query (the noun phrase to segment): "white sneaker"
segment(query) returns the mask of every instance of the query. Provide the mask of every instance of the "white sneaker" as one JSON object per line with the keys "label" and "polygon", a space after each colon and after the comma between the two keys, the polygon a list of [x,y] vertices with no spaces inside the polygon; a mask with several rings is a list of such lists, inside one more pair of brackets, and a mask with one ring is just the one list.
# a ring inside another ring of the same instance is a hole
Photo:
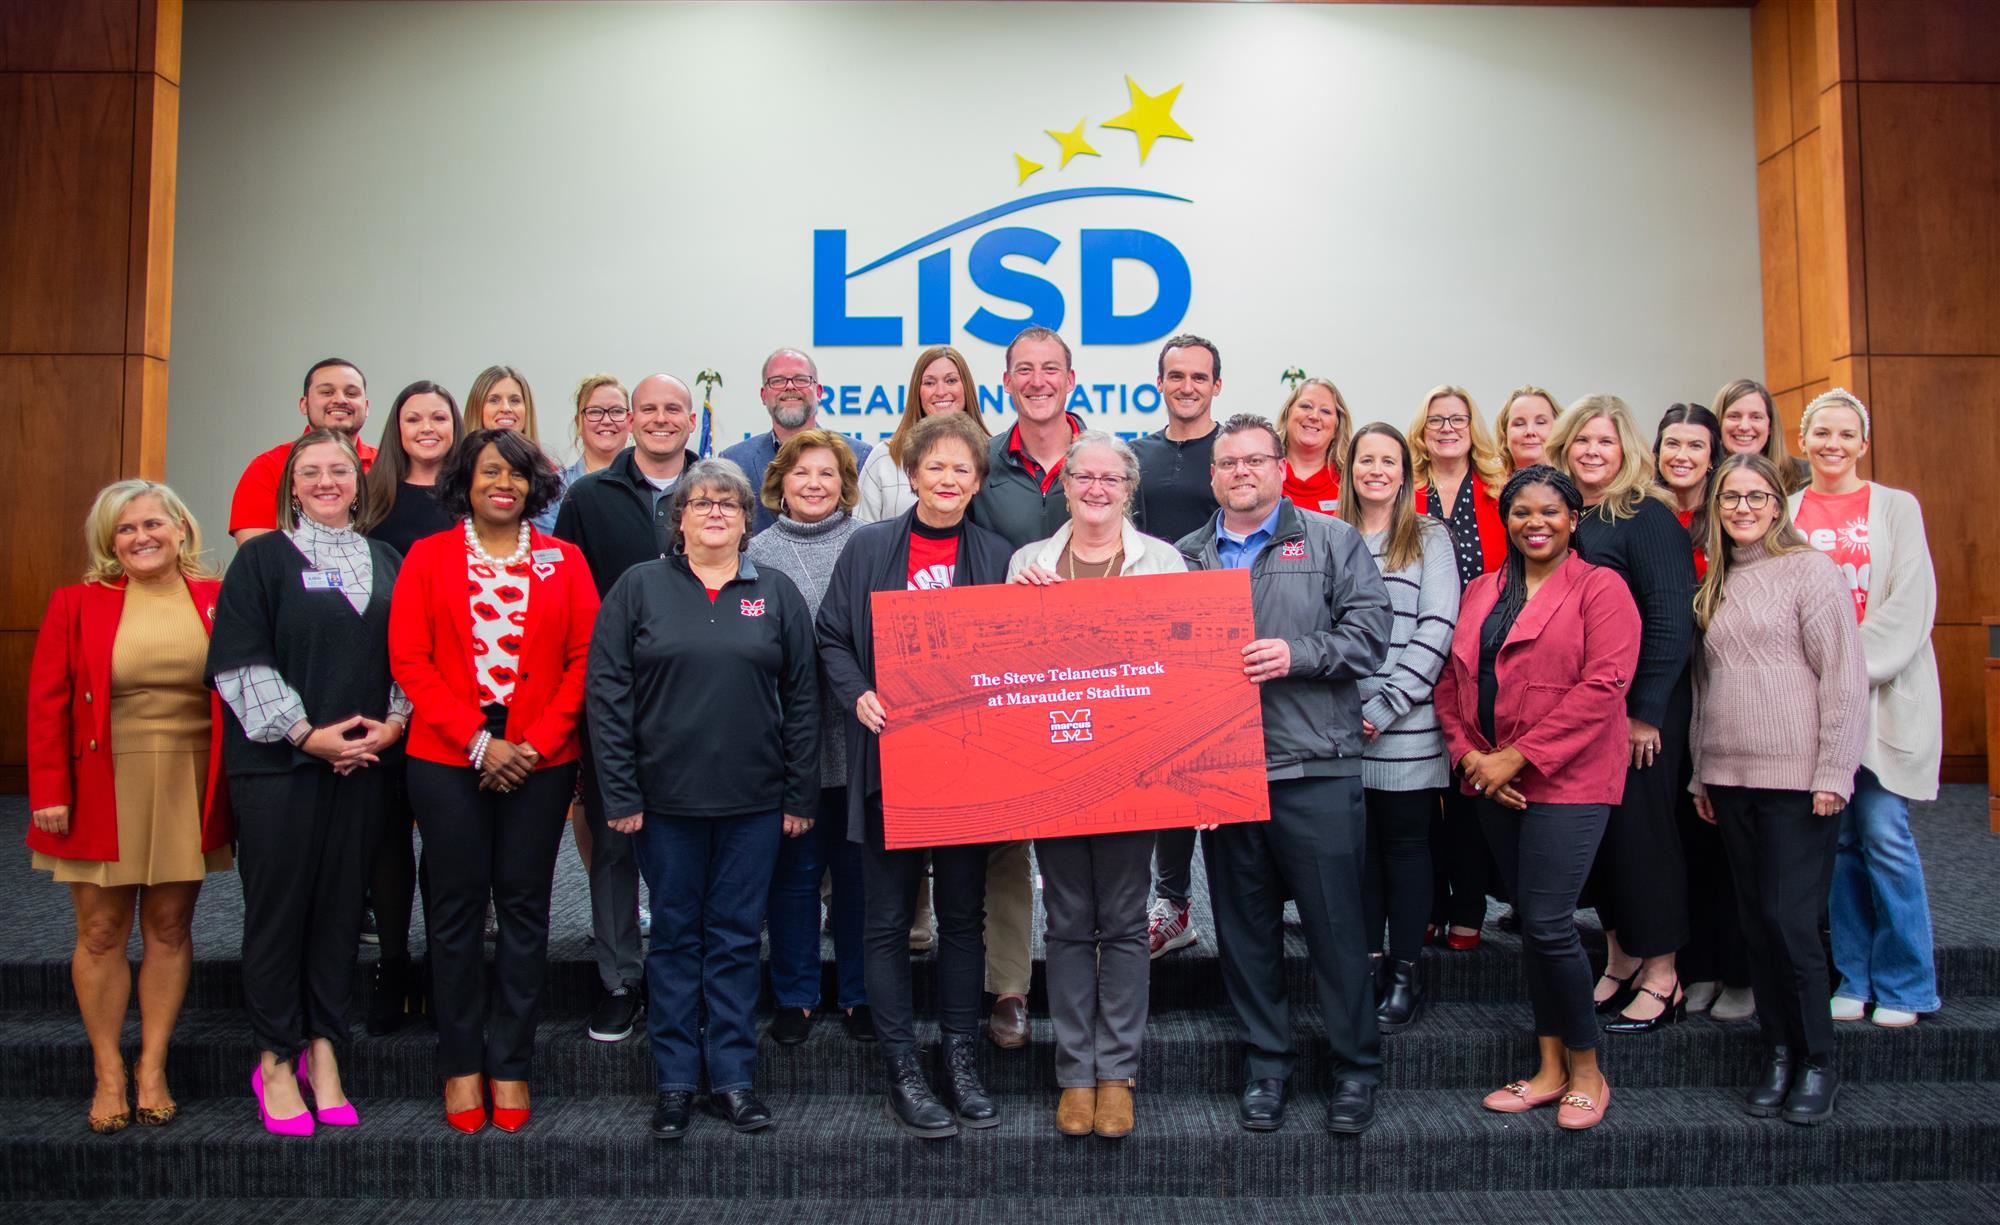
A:
{"label": "white sneaker", "polygon": [[1748,988],[1724,988],[1716,998],[1709,1012],[1710,1018],[1720,1021],[1735,1021],[1748,1019],[1756,1014],[1756,1006],[1753,992]]}
{"label": "white sneaker", "polygon": [[1913,1012],[1889,1008],[1877,1005],[1872,1014],[1871,1019],[1874,1025],[1885,1028],[1904,1028],[1914,1026],[1918,1021],[1918,1014]]}
{"label": "white sneaker", "polygon": [[1720,984],[1714,981],[1688,983],[1685,989],[1685,1001],[1687,1014],[1696,1014],[1708,1011],[1715,1001],[1720,992]]}
{"label": "white sneaker", "polygon": [[1196,942],[1197,934],[1191,923],[1191,908],[1186,905],[1177,906],[1165,899],[1157,899],[1151,909],[1149,915],[1149,956],[1153,959]]}
{"label": "white sneaker", "polygon": [[1831,1018],[1836,1021],[1862,1021],[1865,1015],[1865,1002],[1844,996],[1834,996],[1831,1002]]}

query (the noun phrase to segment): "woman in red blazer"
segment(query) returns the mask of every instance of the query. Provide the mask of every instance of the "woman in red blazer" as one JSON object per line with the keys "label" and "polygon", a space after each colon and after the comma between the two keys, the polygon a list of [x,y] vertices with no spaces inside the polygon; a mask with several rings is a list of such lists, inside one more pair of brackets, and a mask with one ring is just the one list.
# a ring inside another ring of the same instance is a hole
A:
{"label": "woman in red blazer", "polygon": [[205,873],[230,868],[232,831],[221,764],[221,704],[201,679],[220,581],[202,562],[199,529],[183,502],[163,484],[127,479],[100,492],[86,521],[91,563],[83,583],[56,590],[39,633],[30,671],[27,751],[33,864],[69,886],[78,926],[71,973],[95,1063],[96,1087],[87,1121],[101,1134],[123,1129],[132,1118],[120,1040],[133,980],[126,950],[136,905],[144,944],[139,983],[142,1041],[135,1072],[139,1121],[159,1126],[177,1110],[164,1078],[167,1048],[192,968],[190,923]]}
{"label": "woman in red blazer", "polygon": [[1503,488],[1498,504],[1509,541],[1504,567],[1473,582],[1465,591],[1450,655],[1434,691],[1438,714],[1465,793],[1477,796],[1481,822],[1521,920],[1523,956],[1542,1061],[1538,1072],[1486,1096],[1485,1107],[1508,1114],[1559,1101],[1558,1126],[1574,1130],[1595,1126],[1609,1100],[1609,1088],[1596,1063],[1598,1029],[1592,999],[1592,973],[1574,926],[1573,912],[1614,804],[1620,802],[1630,750],[1623,708],[1638,654],[1641,621],[1627,586],[1615,572],[1586,563],[1569,548],[1584,503],[1572,481],[1554,468],[1538,465],[1515,472]]}
{"label": "woman in red blazer", "polygon": [[[590,637],[600,600],[580,550],[532,528],[530,520],[561,493],[560,479],[534,442],[512,430],[483,430],[470,434],[438,478],[437,501],[463,524],[414,543],[400,572],[390,615],[391,670],[413,703],[406,780],[425,848],[429,955],[447,1121],[460,1131],[477,1132],[487,1120],[481,1074],[489,1080],[495,1126],[514,1132],[528,1120],[534,1006],[545,978],[552,876],[577,773],[577,735]],[[492,984],[488,985],[481,938],[490,897],[499,927]]]}

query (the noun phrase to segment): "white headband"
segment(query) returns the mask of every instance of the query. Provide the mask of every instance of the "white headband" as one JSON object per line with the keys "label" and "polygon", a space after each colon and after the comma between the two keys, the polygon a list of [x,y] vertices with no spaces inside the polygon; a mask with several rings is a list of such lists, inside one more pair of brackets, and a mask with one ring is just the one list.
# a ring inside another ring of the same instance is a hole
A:
{"label": "white headband", "polygon": [[1864,441],[1870,441],[1871,423],[1868,411],[1858,398],[1844,388],[1835,387],[1814,398],[1803,410],[1801,418],[1801,432],[1808,428],[1810,421],[1818,410],[1828,407],[1841,407],[1850,409],[1856,413],[1861,424]]}

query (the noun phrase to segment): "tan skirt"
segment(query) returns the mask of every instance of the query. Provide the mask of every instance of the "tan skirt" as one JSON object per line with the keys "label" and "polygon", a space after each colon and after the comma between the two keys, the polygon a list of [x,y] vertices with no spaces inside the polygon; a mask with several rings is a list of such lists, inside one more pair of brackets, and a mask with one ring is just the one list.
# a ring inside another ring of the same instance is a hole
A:
{"label": "tan skirt", "polygon": [[120,858],[115,862],[63,859],[37,851],[32,858],[35,869],[51,872],[56,882],[81,882],[108,887],[199,881],[206,873],[233,868],[233,854],[227,845],[202,853],[200,817],[208,762],[207,744],[196,750],[141,750],[113,754]]}

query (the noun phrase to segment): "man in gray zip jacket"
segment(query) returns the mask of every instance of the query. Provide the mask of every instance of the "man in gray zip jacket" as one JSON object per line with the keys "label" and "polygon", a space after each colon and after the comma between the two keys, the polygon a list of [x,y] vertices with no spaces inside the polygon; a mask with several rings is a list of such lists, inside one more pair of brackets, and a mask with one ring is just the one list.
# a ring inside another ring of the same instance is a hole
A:
{"label": "man in gray zip jacket", "polygon": [[1282,497],[1283,447],[1267,419],[1243,413],[1224,423],[1213,447],[1212,478],[1219,509],[1211,522],[1178,542],[1190,569],[1249,569],[1256,639],[1242,649],[1246,675],[1260,686],[1271,821],[1225,825],[1203,834],[1222,976],[1248,1048],[1238,1120],[1249,1130],[1273,1130],[1281,1125],[1296,1051],[1283,983],[1283,905],[1296,898],[1333,1058],[1335,1087],[1326,1123],[1330,1132],[1359,1133],[1372,1122],[1380,1064],[1375,997],[1362,911],[1365,822],[1361,768],[1364,752],[1359,684],[1380,666],[1390,638],[1393,609],[1378,570],[1358,532],[1330,516],[1298,509]]}

